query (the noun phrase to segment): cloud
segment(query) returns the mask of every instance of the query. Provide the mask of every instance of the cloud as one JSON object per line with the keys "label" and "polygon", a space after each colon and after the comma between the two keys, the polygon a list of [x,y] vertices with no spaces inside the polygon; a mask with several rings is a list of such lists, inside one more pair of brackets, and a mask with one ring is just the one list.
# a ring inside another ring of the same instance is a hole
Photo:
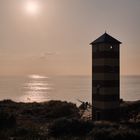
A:
{"label": "cloud", "polygon": [[45,59],[51,56],[58,55],[61,53],[57,52],[53,52],[47,51],[49,52],[45,52],[40,55],[40,56],[41,59]]}

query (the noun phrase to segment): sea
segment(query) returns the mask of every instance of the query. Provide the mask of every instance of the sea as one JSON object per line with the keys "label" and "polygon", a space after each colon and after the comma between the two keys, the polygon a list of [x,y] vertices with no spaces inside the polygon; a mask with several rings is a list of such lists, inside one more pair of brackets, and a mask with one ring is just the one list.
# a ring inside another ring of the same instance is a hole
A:
{"label": "sea", "polygon": [[[89,102],[91,103],[92,88],[91,83],[92,85],[92,81],[91,76],[48,76],[33,74],[34,75],[20,76],[1,76],[0,79],[0,100],[9,99],[18,102],[45,102],[51,100],[58,100],[76,103],[78,106],[80,103],[80,101]],[[140,100],[140,76],[121,76],[121,82],[120,97],[124,100],[129,101],[133,101]]]}

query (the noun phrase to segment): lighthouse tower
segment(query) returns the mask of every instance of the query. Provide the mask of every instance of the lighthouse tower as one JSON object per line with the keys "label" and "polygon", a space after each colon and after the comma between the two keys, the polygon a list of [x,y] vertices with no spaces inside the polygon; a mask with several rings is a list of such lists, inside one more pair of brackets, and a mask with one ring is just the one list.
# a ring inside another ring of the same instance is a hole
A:
{"label": "lighthouse tower", "polygon": [[100,120],[117,121],[119,118],[119,110],[120,90],[120,61],[120,44],[122,43],[111,36],[106,33],[105,33],[97,39],[91,43],[92,47],[92,119],[96,121]]}

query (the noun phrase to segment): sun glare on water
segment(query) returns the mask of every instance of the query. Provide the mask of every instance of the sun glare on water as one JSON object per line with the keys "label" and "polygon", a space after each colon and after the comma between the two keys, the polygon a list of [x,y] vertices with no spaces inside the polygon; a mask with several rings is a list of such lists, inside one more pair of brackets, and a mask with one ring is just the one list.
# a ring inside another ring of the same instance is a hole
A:
{"label": "sun glare on water", "polygon": [[49,79],[50,78],[42,75],[35,74],[31,74],[33,75],[30,75],[26,78],[28,78],[28,81],[25,82],[23,86],[24,94],[20,99],[20,101],[27,102],[39,102],[48,101],[49,99],[49,93],[52,89]]}
{"label": "sun glare on water", "polygon": [[34,74],[27,76],[32,79],[41,79],[48,78],[48,77],[40,75]]}

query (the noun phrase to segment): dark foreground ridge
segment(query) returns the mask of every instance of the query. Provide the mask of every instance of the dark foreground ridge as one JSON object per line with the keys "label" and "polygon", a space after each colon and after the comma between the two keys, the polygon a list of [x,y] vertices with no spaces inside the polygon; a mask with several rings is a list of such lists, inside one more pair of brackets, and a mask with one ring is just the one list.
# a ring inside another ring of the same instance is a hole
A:
{"label": "dark foreground ridge", "polygon": [[119,140],[130,140],[134,139],[139,140],[140,138],[140,101],[130,102],[126,102],[122,101],[120,109],[121,114],[120,119],[121,117],[120,123],[110,122],[94,122],[90,120],[83,118],[81,112],[85,111],[77,107],[76,104],[66,102],[58,101],[52,101],[41,103],[20,103],[14,102],[10,100],[4,100],[0,102],[0,140]]}

